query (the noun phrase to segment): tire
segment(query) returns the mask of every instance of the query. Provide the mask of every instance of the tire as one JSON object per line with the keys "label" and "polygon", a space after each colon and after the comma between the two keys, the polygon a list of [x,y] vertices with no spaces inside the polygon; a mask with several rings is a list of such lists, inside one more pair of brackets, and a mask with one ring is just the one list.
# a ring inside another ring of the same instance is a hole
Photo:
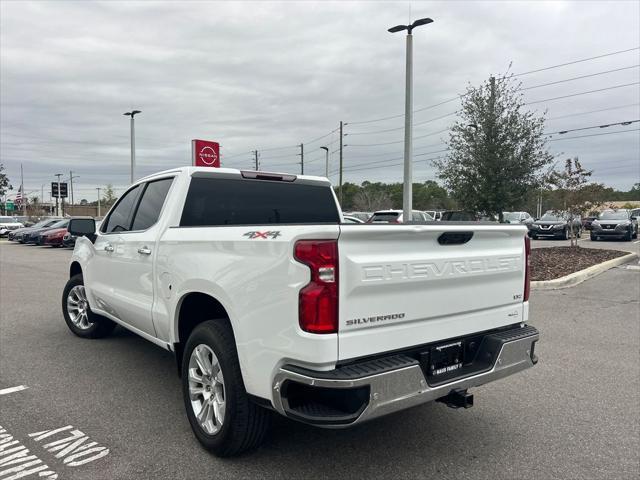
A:
{"label": "tire", "polygon": [[633,238],[636,239],[638,238],[638,229],[637,227],[634,233]]}
{"label": "tire", "polygon": [[533,234],[532,233],[531,238],[532,240],[536,240],[538,239],[537,235]]}
{"label": "tire", "polygon": [[624,238],[625,241],[632,241],[633,237],[633,229],[632,226],[626,234]]}
{"label": "tire", "polygon": [[[263,442],[270,424],[271,412],[250,401],[243,382],[233,333],[225,320],[209,320],[198,325],[189,336],[184,349],[182,367],[182,379],[183,397],[189,422],[198,441],[209,451],[220,457],[234,456],[257,447]],[[204,422],[200,422],[196,416],[201,412],[205,409]],[[191,391],[197,391],[192,399]],[[208,376],[206,369],[210,367]]]}
{"label": "tire", "polygon": [[562,239],[565,240],[569,240],[570,236],[569,234],[569,230],[568,228],[563,231],[563,235]]}
{"label": "tire", "polygon": [[598,237],[592,233],[590,235],[590,240],[593,241],[597,241],[598,239]]}
{"label": "tire", "polygon": [[65,321],[70,330],[76,335],[83,338],[101,338],[107,336],[112,332],[116,325],[113,321],[92,312],[87,301],[84,286],[82,274],[77,274],[70,278],[64,288],[62,298],[62,310]]}

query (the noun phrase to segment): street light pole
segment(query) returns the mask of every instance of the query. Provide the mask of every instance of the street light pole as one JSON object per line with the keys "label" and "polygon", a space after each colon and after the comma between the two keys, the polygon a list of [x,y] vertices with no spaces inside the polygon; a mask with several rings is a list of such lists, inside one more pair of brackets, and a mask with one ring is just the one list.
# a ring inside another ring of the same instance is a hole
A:
{"label": "street light pole", "polygon": [[130,116],[130,126],[131,148],[131,163],[130,180],[132,184],[134,182],[135,174],[135,135],[134,116],[142,112],[138,110],[132,110],[131,112],[127,112],[122,115],[126,116]]}
{"label": "street light pole", "polygon": [[413,120],[412,116],[413,94],[413,42],[412,31],[415,27],[428,24],[434,21],[429,18],[422,18],[409,25],[398,25],[389,29],[390,34],[406,30],[406,71],[405,94],[405,125],[404,148],[404,167],[403,200],[403,216],[404,222],[410,222],[412,209],[412,132]]}
{"label": "street light pole", "polygon": [[322,146],[319,148],[325,150],[325,177],[329,178],[328,159],[329,155],[329,151],[328,147],[324,146]]}
{"label": "street light pole", "polygon": [[100,192],[101,188],[100,187],[96,187],[98,194],[97,211],[97,217],[99,217],[101,216],[100,203]]}
{"label": "street light pole", "polygon": [[60,178],[63,174],[60,173],[53,175],[57,177],[57,202],[56,206],[57,208],[56,215],[58,216],[62,216],[61,201],[61,197]]}

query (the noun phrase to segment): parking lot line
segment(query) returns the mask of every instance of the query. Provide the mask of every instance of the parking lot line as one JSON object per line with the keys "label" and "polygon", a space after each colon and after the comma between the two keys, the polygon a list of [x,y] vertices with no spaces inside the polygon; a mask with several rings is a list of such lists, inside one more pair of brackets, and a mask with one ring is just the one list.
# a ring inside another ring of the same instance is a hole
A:
{"label": "parking lot line", "polygon": [[0,395],[3,395],[8,394],[27,389],[29,387],[22,385],[19,386],[2,389],[0,391]]}

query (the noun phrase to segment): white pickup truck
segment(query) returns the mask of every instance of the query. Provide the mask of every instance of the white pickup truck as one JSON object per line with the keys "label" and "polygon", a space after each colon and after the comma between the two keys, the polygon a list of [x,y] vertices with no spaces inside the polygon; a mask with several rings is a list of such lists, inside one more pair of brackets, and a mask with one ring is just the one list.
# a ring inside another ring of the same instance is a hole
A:
{"label": "white pickup truck", "polygon": [[188,419],[199,442],[219,456],[234,455],[258,445],[264,437],[273,410],[289,418],[321,427],[345,427],[436,399],[454,407],[471,407],[473,398],[468,389],[518,372],[537,363],[534,347],[540,334],[527,324],[529,287],[528,268],[529,243],[525,226],[454,222],[391,225],[345,224],[330,182],[326,178],[235,170],[187,167],[162,172],[139,180],[122,195],[96,231],[93,218],[73,218],[68,231],[78,237],[62,299],[62,310],[69,329],[81,338],[105,337],[117,323],[163,348],[175,352]]}

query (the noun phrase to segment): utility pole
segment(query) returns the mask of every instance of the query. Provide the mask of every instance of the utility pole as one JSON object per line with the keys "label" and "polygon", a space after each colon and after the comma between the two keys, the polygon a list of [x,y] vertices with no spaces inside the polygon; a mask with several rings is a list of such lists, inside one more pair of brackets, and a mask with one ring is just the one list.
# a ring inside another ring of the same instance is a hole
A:
{"label": "utility pole", "polygon": [[258,171],[259,169],[259,156],[258,151],[257,149],[253,151],[254,156],[255,160],[255,170]]}
{"label": "utility pole", "polygon": [[412,32],[415,27],[428,24],[434,21],[429,18],[424,18],[415,21],[409,25],[398,25],[389,29],[390,34],[406,30],[406,67],[405,90],[405,116],[404,161],[403,202],[403,217],[405,222],[410,222],[412,211],[412,154],[413,100],[413,39]]}
{"label": "utility pole", "polygon": [[136,110],[132,110],[131,112],[127,112],[122,115],[126,116],[130,116],[130,125],[131,147],[131,157],[130,180],[133,184],[135,177],[135,135],[134,116],[142,111]]}
{"label": "utility pole", "polygon": [[342,209],[343,193],[343,121],[340,121],[339,130],[339,201]]}
{"label": "utility pole", "polygon": [[302,144],[300,144],[300,154],[299,154],[301,158],[301,175],[304,175],[304,145]]}
{"label": "utility pole", "polygon": [[70,185],[71,201],[71,205],[75,204],[74,203],[73,183],[73,174],[71,170],[70,173],[70,178],[69,176],[70,181]]}
{"label": "utility pole", "polygon": [[58,173],[53,176],[57,176],[57,190],[58,196],[57,194],[56,211],[56,215],[58,216],[62,216],[61,195],[60,177],[64,174]]}
{"label": "utility pole", "polygon": [[329,178],[329,171],[328,167],[329,163],[329,148],[325,146],[321,146],[320,149],[325,150],[325,177]]}
{"label": "utility pole", "polygon": [[24,186],[23,167],[21,163],[21,189],[22,195],[21,200],[21,204],[23,211],[23,216],[26,216],[26,198]]}
{"label": "utility pole", "polygon": [[101,188],[100,187],[96,187],[98,195],[97,208],[97,217],[100,217],[101,215],[101,207],[100,203],[101,199],[100,192]]}

